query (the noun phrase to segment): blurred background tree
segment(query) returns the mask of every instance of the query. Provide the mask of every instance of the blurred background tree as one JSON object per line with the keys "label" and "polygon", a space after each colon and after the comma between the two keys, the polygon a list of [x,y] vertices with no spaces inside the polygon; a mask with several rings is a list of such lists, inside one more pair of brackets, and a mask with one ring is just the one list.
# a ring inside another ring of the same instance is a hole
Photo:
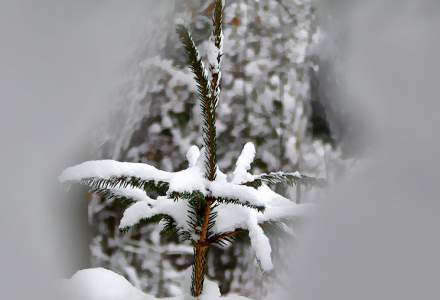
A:
{"label": "blurred background tree", "polygon": [[[320,99],[318,75],[319,65],[315,51],[320,39],[320,31],[317,25],[315,10],[310,0],[226,0],[224,36],[225,35],[221,105],[218,110],[218,142],[221,146],[218,155],[221,170],[232,171],[235,158],[247,141],[254,142],[259,151],[253,167],[257,172],[268,172],[276,170],[295,170],[332,180],[341,165],[341,153],[329,127],[324,104]],[[199,110],[192,76],[185,65],[185,57],[175,32],[175,24],[182,22],[190,24],[196,43],[203,50],[210,34],[212,2],[208,0],[174,1],[174,7],[166,19],[171,21],[158,20],[155,32],[144,44],[131,65],[133,69],[122,87],[109,125],[102,136],[100,157],[127,161],[146,162],[164,170],[183,169],[186,163],[182,158],[192,144],[201,145],[199,118],[193,117]],[[122,210],[116,203],[102,201],[98,196],[91,196],[89,218],[95,232],[91,245],[92,265],[105,267],[123,275],[136,286],[155,296],[171,296],[178,293],[178,283],[185,269],[191,265],[192,247],[176,246],[173,239],[161,237],[152,225],[122,235],[117,229]],[[216,266],[207,276],[219,282],[222,293],[234,292],[257,299],[262,299],[271,275],[261,274],[249,248],[244,245],[249,242],[244,239],[233,247],[213,249],[208,262]],[[295,201],[306,201],[305,195],[293,189],[281,191]],[[154,48],[161,55],[152,55]]]}

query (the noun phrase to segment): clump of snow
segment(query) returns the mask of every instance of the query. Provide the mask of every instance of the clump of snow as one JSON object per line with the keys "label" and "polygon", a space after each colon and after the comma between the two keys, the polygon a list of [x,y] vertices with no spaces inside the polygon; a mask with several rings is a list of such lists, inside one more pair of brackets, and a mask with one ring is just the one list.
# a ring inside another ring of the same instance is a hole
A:
{"label": "clump of snow", "polygon": [[251,164],[254,160],[256,151],[253,143],[249,142],[245,144],[245,145],[236,163],[236,167],[233,173],[232,182],[239,184],[245,182],[251,181],[255,178],[248,172],[251,168]]}
{"label": "clump of snow", "polygon": [[219,66],[218,58],[221,57],[222,53],[222,46],[221,49],[220,49],[215,46],[214,39],[212,36],[209,44],[208,42],[207,49],[207,58],[210,65],[211,70],[215,73],[219,73],[220,69],[220,64]]}
{"label": "clump of snow", "polygon": [[111,192],[116,195],[132,199],[136,201],[152,201],[152,199],[148,197],[145,191],[141,189],[137,188],[129,187],[129,186],[124,188],[118,187],[111,189]]}
{"label": "clump of snow", "polygon": [[169,182],[170,186],[168,190],[176,192],[188,192],[199,191],[205,194],[206,192],[206,188],[205,180],[203,176],[203,171],[199,165],[196,165],[190,168],[174,173]]}
{"label": "clump of snow", "polygon": [[273,266],[271,258],[271,248],[270,243],[268,238],[265,234],[263,230],[258,224],[256,217],[250,217],[248,220],[248,225],[249,235],[252,247],[256,253],[256,256],[261,266],[264,271],[269,271],[273,269]]}
{"label": "clump of snow", "polygon": [[241,201],[239,202],[260,206],[264,206],[265,200],[263,196],[259,192],[259,191],[251,187],[242,185],[235,184],[228,182],[217,181],[207,182],[208,188],[211,192],[212,196],[220,198],[224,198],[237,199]]}
{"label": "clump of snow", "polygon": [[[66,280],[62,280],[57,292],[60,299],[67,300],[158,300],[160,299],[144,293],[135,287],[123,277],[111,271],[101,268],[95,268],[82,270],[75,273],[71,279]],[[218,285],[210,280],[206,279],[204,283],[203,293],[198,300],[252,300],[245,297],[231,295],[222,297]],[[161,298],[164,300],[190,300],[195,299],[187,293],[179,296],[168,298]]]}
{"label": "clump of snow", "polygon": [[188,207],[187,202],[183,201],[175,201],[164,196],[162,197],[158,197],[157,200],[149,201],[141,201],[134,204],[125,210],[119,226],[122,229],[127,228],[133,226],[137,224],[142,220],[147,219],[159,214],[164,214],[169,216],[173,218],[176,222],[178,227],[182,229],[188,229],[187,218],[187,213]]}
{"label": "clump of snow", "polygon": [[200,155],[200,151],[198,147],[194,145],[192,146],[191,146],[186,155],[187,160],[189,164],[189,167],[191,167],[195,166]]}

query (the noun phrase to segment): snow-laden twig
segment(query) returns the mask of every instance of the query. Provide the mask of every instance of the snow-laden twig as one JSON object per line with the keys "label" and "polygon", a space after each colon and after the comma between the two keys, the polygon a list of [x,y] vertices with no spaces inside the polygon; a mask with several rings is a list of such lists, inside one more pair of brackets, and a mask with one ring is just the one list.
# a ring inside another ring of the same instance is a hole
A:
{"label": "snow-laden twig", "polygon": [[[263,179],[257,187],[240,183],[250,178],[257,181],[265,177],[261,175],[253,175],[248,172],[255,156],[255,146],[251,143],[247,143],[237,161],[236,168],[231,176],[227,176],[218,170],[219,176],[213,181],[207,180],[203,173],[203,153],[195,146],[191,146],[186,156],[189,164],[187,169],[177,172],[166,172],[145,164],[135,163],[124,163],[106,160],[86,162],[67,169],[60,176],[61,182],[82,182],[93,177],[96,181],[114,178],[134,177],[142,181],[154,180],[158,179],[168,184],[168,190],[164,196],[160,196],[155,199],[148,197],[144,190],[125,185],[123,179],[119,185],[110,187],[107,191],[115,195],[115,200],[121,197],[133,200],[134,204],[127,208],[120,223],[120,229],[126,229],[156,216],[167,216],[173,220],[177,229],[184,233],[186,237],[196,239],[192,231],[198,222],[192,213],[193,199],[199,199],[205,197],[211,197],[218,200],[213,212],[216,217],[208,236],[219,236],[237,230],[248,231],[252,245],[263,269],[269,271],[272,267],[270,257],[270,244],[266,243],[267,238],[258,224],[303,216],[307,214],[310,209],[310,205],[298,205],[271,190]],[[302,178],[301,173],[295,172],[287,175]],[[105,186],[101,186],[101,191],[106,191]],[[278,173],[273,180],[282,176]]]}

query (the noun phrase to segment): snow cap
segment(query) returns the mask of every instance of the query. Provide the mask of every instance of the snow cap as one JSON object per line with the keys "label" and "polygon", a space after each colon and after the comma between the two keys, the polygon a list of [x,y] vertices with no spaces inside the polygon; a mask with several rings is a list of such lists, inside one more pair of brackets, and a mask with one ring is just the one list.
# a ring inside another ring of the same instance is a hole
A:
{"label": "snow cap", "polygon": [[245,143],[245,145],[236,163],[236,167],[233,173],[233,177],[232,179],[233,183],[237,183],[239,184],[243,182],[249,181],[253,179],[252,175],[247,172],[251,169],[251,165],[254,160],[256,152],[254,144],[251,142]]}
{"label": "snow cap", "polygon": [[186,157],[189,164],[189,167],[191,167],[195,166],[200,155],[200,151],[198,147],[194,145],[190,147],[186,154]]}

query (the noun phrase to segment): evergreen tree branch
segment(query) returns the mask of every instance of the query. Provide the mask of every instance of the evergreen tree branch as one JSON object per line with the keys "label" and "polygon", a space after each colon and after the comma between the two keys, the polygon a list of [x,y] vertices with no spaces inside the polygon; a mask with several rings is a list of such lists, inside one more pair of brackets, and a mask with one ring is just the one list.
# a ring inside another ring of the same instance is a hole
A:
{"label": "evergreen tree branch", "polygon": [[216,138],[215,115],[216,105],[213,101],[211,93],[211,86],[201,57],[187,28],[180,24],[177,28],[177,32],[184,46],[187,56],[187,60],[197,84],[197,92],[201,102],[202,128],[203,139],[205,151],[205,175],[207,179],[213,181],[216,177],[217,162],[216,155]]}
{"label": "evergreen tree branch", "polygon": [[[127,233],[131,228],[136,227],[138,228],[144,226],[148,224],[157,223],[159,223],[161,220],[165,215],[163,214],[157,214],[152,216],[143,218],[137,222],[137,223],[130,226],[128,226],[120,227],[119,230],[121,233]],[[173,217],[169,216],[167,217],[171,218]]]}
{"label": "evergreen tree branch", "polygon": [[126,196],[118,193],[111,189],[96,187],[94,187],[89,189],[89,193],[94,193],[98,195],[106,200],[110,202],[116,201],[121,203],[125,206],[128,206],[132,204],[137,201],[131,197]]}
{"label": "evergreen tree branch", "polygon": [[298,172],[273,172],[266,174],[261,174],[255,177],[253,181],[243,183],[243,185],[252,186],[250,187],[258,188],[263,184],[267,184],[271,185],[276,184],[281,184],[296,185],[300,184],[308,186],[316,186],[320,187],[325,186],[325,180],[312,177],[301,174]]}
{"label": "evergreen tree branch", "polygon": [[127,233],[130,229],[130,228],[135,227],[140,228],[149,224],[162,222],[163,226],[162,231],[161,229],[161,234],[178,237],[177,238],[180,242],[191,240],[191,234],[181,228],[179,228],[175,220],[170,216],[166,214],[158,214],[153,216],[141,219],[138,223],[132,226],[124,227],[118,230],[123,233]]}
{"label": "evergreen tree branch", "polygon": [[241,229],[236,229],[235,231],[227,232],[220,234],[215,235],[209,238],[207,241],[210,244],[217,244],[221,246],[225,246],[227,244],[232,242],[235,238],[237,236],[245,232],[245,230]]}
{"label": "evergreen tree branch", "polygon": [[221,197],[217,197],[216,200],[217,203],[221,203],[235,205],[240,205],[244,207],[248,207],[249,208],[254,209],[260,212],[264,212],[265,208],[264,206],[260,206],[251,204],[247,202],[242,202],[241,200],[237,199],[227,198]]}
{"label": "evergreen tree branch", "polygon": [[191,234],[187,231],[179,229],[175,220],[171,217],[167,215],[163,215],[162,217],[163,227],[161,233],[167,235],[176,235],[179,241],[184,241],[191,240]]}
{"label": "evergreen tree branch", "polygon": [[216,39],[215,40],[215,46],[219,49],[221,49],[223,37],[222,36],[223,13],[223,1],[225,0],[215,0],[215,5],[213,17],[213,35]]}
{"label": "evergreen tree branch", "polygon": [[99,190],[119,188],[125,188],[129,187],[141,189],[148,193],[155,193],[158,195],[165,195],[170,185],[167,182],[151,180],[145,180],[138,177],[130,176],[119,176],[117,177],[111,177],[107,179],[100,178],[96,177],[86,178],[81,180],[80,183],[87,186],[91,187],[93,189]]}
{"label": "evergreen tree branch", "polygon": [[207,151],[208,157],[208,180],[214,180],[216,176],[217,163],[216,152],[216,109],[218,105],[221,88],[220,89],[221,75],[221,62],[223,53],[223,34],[222,30],[223,16],[223,0],[215,0],[214,6],[213,23],[213,29],[210,44],[208,48],[208,60],[210,65],[211,79],[211,101],[209,109],[210,111],[210,125],[207,129],[208,144],[204,144]]}

